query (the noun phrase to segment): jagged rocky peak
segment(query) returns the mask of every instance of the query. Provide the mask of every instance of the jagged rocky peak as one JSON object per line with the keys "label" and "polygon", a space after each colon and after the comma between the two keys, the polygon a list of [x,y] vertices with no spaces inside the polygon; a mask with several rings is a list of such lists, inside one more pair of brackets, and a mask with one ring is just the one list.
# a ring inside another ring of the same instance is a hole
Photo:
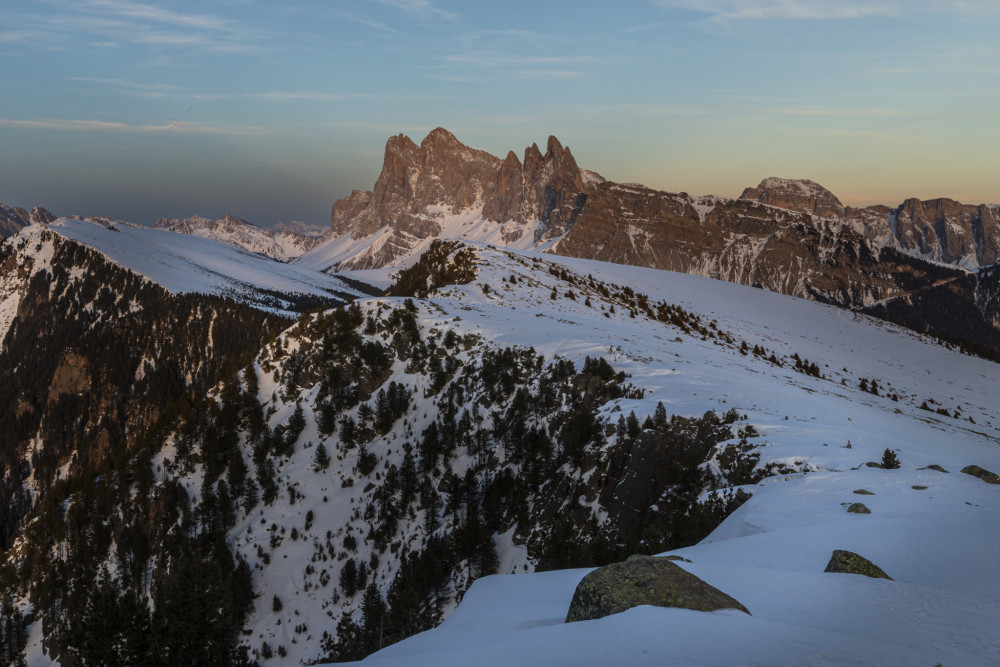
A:
{"label": "jagged rocky peak", "polygon": [[286,234],[291,234],[309,237],[316,237],[323,236],[328,230],[326,227],[312,223],[295,220],[288,222],[278,222],[270,228],[273,235]]}
{"label": "jagged rocky peak", "polygon": [[28,224],[28,213],[19,207],[9,207],[0,203],[0,238],[5,238],[15,234],[22,228]]}
{"label": "jagged rocky peak", "polygon": [[9,207],[0,203],[0,239],[16,234],[19,230],[31,224],[47,224],[56,220],[56,216],[45,209],[40,207],[33,208],[30,214],[23,208],[15,206]]}
{"label": "jagged rocky peak", "polygon": [[240,226],[244,225],[257,226],[244,219],[234,216],[229,213],[225,213],[220,219],[216,221],[216,224],[231,226]]}
{"label": "jagged rocky peak", "polygon": [[55,215],[44,208],[35,206],[28,217],[30,222],[33,224],[48,224],[55,221],[57,218]]}
{"label": "jagged rocky peak", "polygon": [[819,184],[807,179],[789,179],[770,177],[765,179],[755,188],[746,188],[739,199],[756,201],[776,207],[805,212],[824,217],[842,217],[845,212],[845,207],[834,194]]}
{"label": "jagged rocky peak", "polygon": [[534,144],[526,148],[523,163],[512,150],[503,159],[465,145],[449,131],[440,127],[431,131],[418,145],[403,133],[390,137],[386,144],[382,170],[371,192],[354,191],[334,204],[331,211],[331,228],[334,235],[347,235],[359,239],[387,229],[394,239],[379,246],[379,254],[351,264],[351,268],[370,268],[386,265],[409,251],[416,243],[439,234],[455,216],[464,215],[504,224],[503,239],[518,239],[533,229],[539,241],[561,235],[571,226],[586,197],[583,177],[568,147],[564,147],[554,136],[549,137],[545,154]]}

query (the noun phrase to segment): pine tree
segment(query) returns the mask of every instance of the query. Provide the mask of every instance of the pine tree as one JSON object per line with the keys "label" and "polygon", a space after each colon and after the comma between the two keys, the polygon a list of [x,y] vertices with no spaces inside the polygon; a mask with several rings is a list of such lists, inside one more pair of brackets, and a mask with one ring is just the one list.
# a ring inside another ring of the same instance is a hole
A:
{"label": "pine tree", "polygon": [[883,453],[881,464],[881,467],[885,469],[896,469],[900,468],[900,462],[896,454],[890,448],[886,448]]}
{"label": "pine tree", "polygon": [[325,446],[321,441],[316,447],[313,462],[315,471],[321,471],[327,469],[330,463],[330,457]]}
{"label": "pine tree", "polygon": [[667,412],[661,400],[656,406],[653,418],[654,427],[658,429],[662,429],[666,427],[667,423]]}
{"label": "pine tree", "polygon": [[374,652],[383,647],[383,635],[384,621],[387,609],[384,601],[374,580],[367,587],[363,596],[361,609],[362,613],[362,628],[366,650],[366,654]]}

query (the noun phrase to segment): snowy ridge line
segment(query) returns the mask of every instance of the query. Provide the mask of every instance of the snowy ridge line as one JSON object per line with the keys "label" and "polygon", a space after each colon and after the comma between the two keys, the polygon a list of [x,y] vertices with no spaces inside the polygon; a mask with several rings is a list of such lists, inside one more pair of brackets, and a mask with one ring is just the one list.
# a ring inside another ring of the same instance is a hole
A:
{"label": "snowy ridge line", "polygon": [[[987,638],[1000,616],[1000,604],[982,592],[981,579],[993,568],[988,555],[1000,522],[995,488],[958,472],[970,463],[1000,471],[1000,452],[996,446],[1000,414],[986,397],[996,395],[997,374],[982,371],[982,362],[928,343],[904,329],[824,305],[691,276],[528,253],[507,253],[510,263],[497,260],[500,251],[482,250],[488,256],[475,284],[442,289],[432,299],[445,313],[460,312],[463,326],[494,340],[517,340],[547,354],[613,350],[612,365],[625,367],[634,383],[651,391],[646,399],[621,406],[642,415],[659,398],[671,412],[692,414],[718,404],[738,406],[773,444],[760,462],[802,464],[808,472],[773,476],[749,489],[754,496],[702,544],[675,552],[692,561],[681,565],[745,604],[753,615],[644,608],[586,623],[562,625],[573,589],[585,570],[495,576],[477,581],[457,609],[440,627],[385,649],[376,656],[385,665],[526,664],[574,663],[659,665],[666,655],[683,664],[799,664],[804,660],[889,664],[992,664],[999,654]],[[680,304],[710,319],[735,338],[816,362],[827,379],[813,378],[693,337],[672,344],[653,324],[619,311],[609,319],[561,296],[552,305],[547,293],[560,282],[528,269],[537,260]],[[885,569],[895,582],[822,572],[833,549],[854,549]],[[919,398],[960,403],[962,418],[936,417],[916,407]],[[865,467],[865,461],[878,461],[884,448],[898,452],[903,467],[896,471]],[[878,378],[879,397],[858,390],[858,380]],[[873,515],[846,514],[846,504],[862,499]],[[533,306],[549,306],[554,315],[539,326]],[[517,287],[501,279],[516,272]],[[927,468],[933,462],[951,474]],[[857,488],[875,495],[856,496]]]}
{"label": "snowy ridge line", "polygon": [[[313,307],[322,303],[340,303],[365,294],[336,277],[303,267],[282,263],[214,240],[143,227],[129,223],[105,221],[93,222],[70,218],[64,218],[44,227],[69,240],[81,243],[104,255],[110,261],[136,272],[173,293],[194,292],[226,296],[272,312],[293,316],[302,309]],[[32,234],[33,227],[25,228],[22,233]]]}

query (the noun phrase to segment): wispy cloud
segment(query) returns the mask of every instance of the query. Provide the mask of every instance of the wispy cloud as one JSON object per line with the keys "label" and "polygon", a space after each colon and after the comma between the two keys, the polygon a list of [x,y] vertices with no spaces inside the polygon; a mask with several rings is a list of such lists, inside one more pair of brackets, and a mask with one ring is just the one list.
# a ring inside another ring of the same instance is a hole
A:
{"label": "wispy cloud", "polygon": [[382,22],[369,17],[356,14],[352,12],[337,12],[341,17],[345,19],[366,27],[371,28],[375,30],[394,34],[398,34],[400,31]]}
{"label": "wispy cloud", "polygon": [[465,32],[457,36],[457,47],[454,52],[436,56],[435,60],[448,70],[432,75],[438,78],[454,81],[482,82],[487,77],[505,76],[524,79],[573,79],[587,76],[591,67],[609,62],[610,56],[581,55],[573,53],[574,40],[560,36],[520,29],[486,29]]}
{"label": "wispy cloud", "polygon": [[203,93],[184,86],[162,83],[142,83],[115,78],[95,77],[72,77],[67,80],[120,94],[151,98],[166,98],[189,101],[247,100],[266,103],[283,104],[306,102],[330,103],[355,100],[376,102],[385,104],[450,102],[453,98],[434,95],[418,94],[405,95],[399,94],[376,94],[364,92],[335,92],[310,90],[286,91],[281,90],[234,94],[230,93]]}
{"label": "wispy cloud", "polygon": [[213,31],[228,31],[232,29],[231,23],[219,17],[205,14],[184,14],[151,5],[121,0],[91,0],[83,5],[104,12],[108,14],[188,28]]}
{"label": "wispy cloud", "polygon": [[883,108],[855,108],[817,107],[773,107],[771,108],[761,108],[756,110],[768,114],[798,116],[854,117],[882,117],[899,118],[913,116],[913,112]]}
{"label": "wispy cloud", "polygon": [[205,13],[186,13],[149,4],[120,0],[87,0],[83,2],[67,2],[63,0],[45,0],[53,8],[45,13],[17,11],[5,12],[4,21],[6,30],[0,34],[0,43],[9,42],[65,49],[81,44],[97,48],[111,48],[129,44],[145,46],[154,49],[186,52],[245,53],[259,51],[269,36],[258,29],[236,21]]}
{"label": "wispy cloud", "polygon": [[137,124],[119,122],[73,119],[55,119],[51,118],[21,119],[0,118],[0,128],[8,128],[34,130],[62,131],[103,132],[138,134],[164,134],[172,132],[187,134],[248,135],[271,133],[274,129],[258,126],[236,125],[212,125],[178,120],[155,123]]}
{"label": "wispy cloud", "polygon": [[405,13],[412,18],[421,21],[457,21],[460,17],[453,12],[441,9],[436,6],[429,0],[373,0],[374,2],[397,9]]}
{"label": "wispy cloud", "polygon": [[540,69],[523,69],[515,71],[514,75],[519,78],[528,79],[536,79],[559,80],[579,79],[586,76],[586,72],[578,70]]}
{"label": "wispy cloud", "polygon": [[805,20],[842,20],[872,17],[901,17],[921,13],[929,13],[974,16],[1000,16],[1000,4],[992,0],[838,0],[834,2],[827,0],[649,0],[655,5],[666,8],[687,10],[708,15],[707,20],[712,23],[726,24],[738,21],[776,19]]}
{"label": "wispy cloud", "polygon": [[185,88],[173,84],[139,83],[116,78],[94,77],[70,77],[68,80],[83,84],[112,89],[117,91],[142,97],[159,98],[182,95],[188,92]]}
{"label": "wispy cloud", "polygon": [[370,94],[348,93],[332,93],[313,91],[273,91],[248,94],[248,98],[263,102],[286,103],[308,101],[331,102],[372,98]]}
{"label": "wispy cloud", "polygon": [[506,67],[522,65],[531,65],[586,64],[600,62],[604,59],[593,56],[525,56],[494,52],[478,52],[447,55],[439,58],[444,62],[483,65],[494,67]]}

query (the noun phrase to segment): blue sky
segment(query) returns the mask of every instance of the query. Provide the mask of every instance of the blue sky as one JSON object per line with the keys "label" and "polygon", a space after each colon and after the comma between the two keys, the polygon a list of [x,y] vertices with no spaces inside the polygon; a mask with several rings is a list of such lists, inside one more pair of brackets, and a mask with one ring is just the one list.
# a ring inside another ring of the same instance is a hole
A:
{"label": "blue sky", "polygon": [[8,0],[0,11],[0,202],[28,207],[42,204],[58,214],[102,214],[150,224],[158,217],[233,213],[263,226],[294,219],[327,224],[330,204],[354,188],[369,189],[380,170],[385,139],[402,131],[418,141],[432,128],[443,125],[468,144],[501,156],[554,134],[571,147],[579,164],[612,178],[675,191],[733,196],[767,176],[812,178],[849,203],[899,203],[906,197],[950,197],[972,203],[1000,200],[1000,3],[995,0],[678,0],[453,2],[445,0],[367,0],[319,2],[68,0]]}

